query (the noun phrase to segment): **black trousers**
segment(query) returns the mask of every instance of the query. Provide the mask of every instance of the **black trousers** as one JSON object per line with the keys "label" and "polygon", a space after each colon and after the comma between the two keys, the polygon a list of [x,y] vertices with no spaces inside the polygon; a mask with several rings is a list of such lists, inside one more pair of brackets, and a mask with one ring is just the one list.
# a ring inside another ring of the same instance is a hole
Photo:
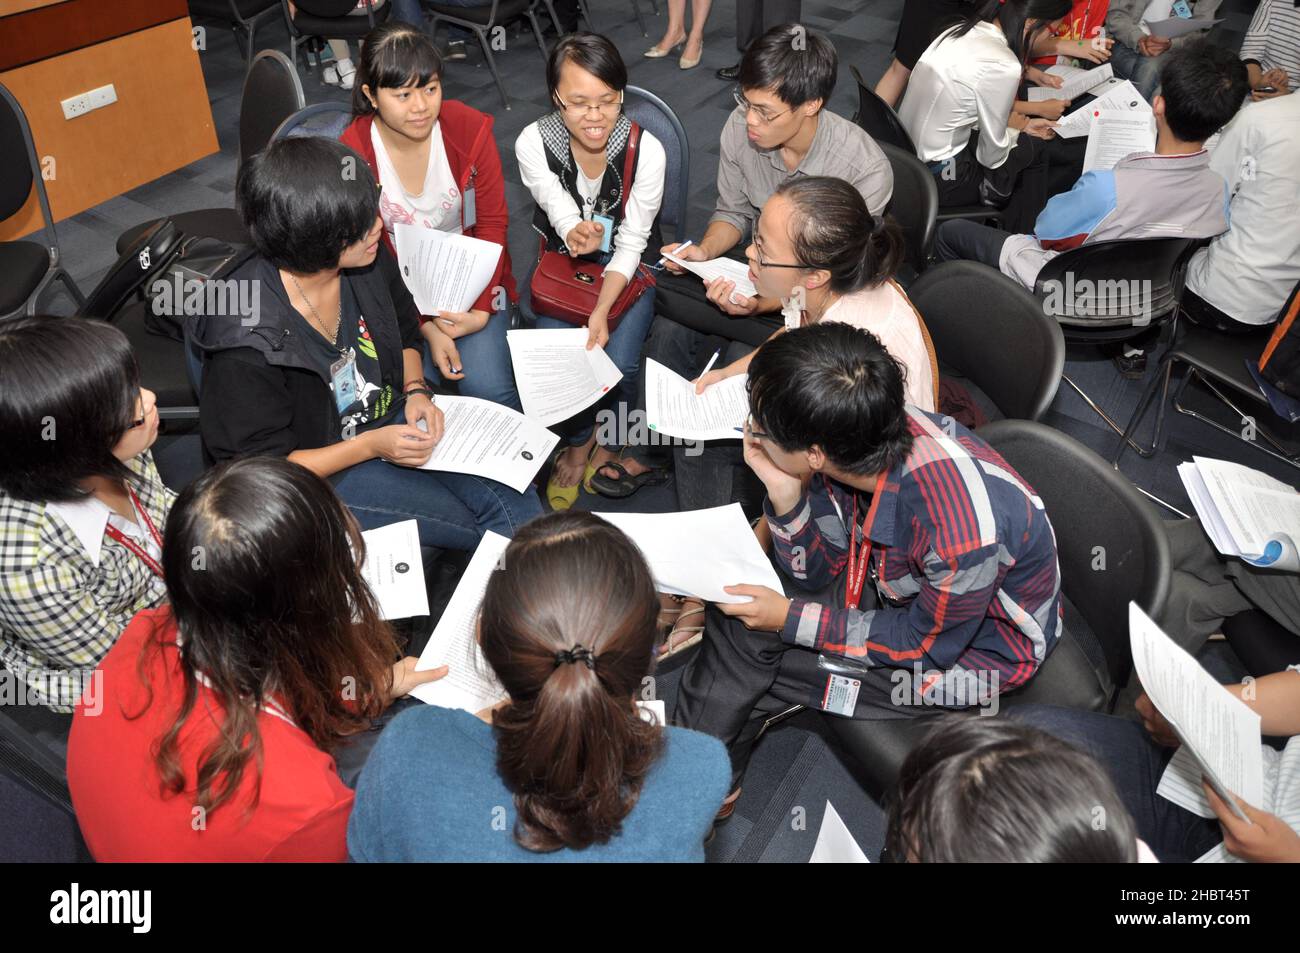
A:
{"label": "black trousers", "polygon": [[1031,233],[1036,219],[1048,200],[1051,164],[1047,141],[1022,134],[1004,162],[996,169],[985,169],[976,159],[977,131],[962,151],[933,172],[938,192],[940,210],[980,204],[986,194],[998,198],[1002,209],[1004,230],[1013,233]]}
{"label": "black trousers", "polygon": [[[658,273],[655,303],[656,314],[705,335],[712,335],[756,347],[764,343],[771,334],[782,326],[782,316],[778,313],[764,314],[751,317],[739,317],[728,315],[707,299],[707,293],[703,281],[694,274],[675,275],[665,271]],[[743,256],[734,250],[726,256],[741,260]]]}
{"label": "black trousers", "polygon": [[737,49],[743,54],[752,42],[772,27],[786,23],[793,23],[799,21],[801,14],[801,0],[738,0],[736,5],[737,37]]}

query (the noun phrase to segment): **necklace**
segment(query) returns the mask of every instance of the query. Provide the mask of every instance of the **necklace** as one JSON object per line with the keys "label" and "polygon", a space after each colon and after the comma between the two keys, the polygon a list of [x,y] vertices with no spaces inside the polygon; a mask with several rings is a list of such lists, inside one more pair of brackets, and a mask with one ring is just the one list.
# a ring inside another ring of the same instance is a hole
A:
{"label": "necklace", "polygon": [[290,278],[303,301],[306,303],[311,312],[314,322],[331,342],[334,348],[338,349],[338,336],[341,325],[342,311],[341,293],[338,313],[332,334],[326,329],[316,309],[301,287],[296,277],[292,273],[288,273]]}

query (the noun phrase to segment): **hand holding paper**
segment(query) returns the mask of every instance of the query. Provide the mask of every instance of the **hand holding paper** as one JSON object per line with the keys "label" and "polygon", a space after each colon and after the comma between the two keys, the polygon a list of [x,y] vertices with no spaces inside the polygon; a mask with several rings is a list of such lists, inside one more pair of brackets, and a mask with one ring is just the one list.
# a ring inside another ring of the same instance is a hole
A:
{"label": "hand holding paper", "polygon": [[395,224],[394,239],[399,266],[406,284],[422,314],[433,315],[443,311],[467,313],[491,281],[502,253],[501,245],[467,236],[411,224]]}
{"label": "hand holding paper", "polygon": [[518,390],[525,415],[545,427],[568,419],[601,399],[624,376],[602,348],[586,349],[588,333],[584,328],[508,330],[507,339]]}
{"label": "hand holding paper", "polygon": [[734,293],[750,298],[757,297],[757,290],[749,278],[749,267],[747,263],[725,257],[721,257],[704,261],[691,261],[669,252],[664,252],[664,258],[697,275],[707,284],[720,277],[735,283]]}
{"label": "hand holding paper", "polygon": [[647,358],[645,369],[646,415],[648,428],[663,434],[689,440],[739,439],[744,422],[748,414],[747,375],[734,375],[716,383],[697,395],[694,384],[652,359]]}
{"label": "hand holding paper", "polygon": [[443,411],[445,423],[444,435],[420,469],[472,474],[499,481],[523,493],[557,443],[559,438],[539,424],[511,409],[483,399],[465,397],[440,397],[437,404]]}

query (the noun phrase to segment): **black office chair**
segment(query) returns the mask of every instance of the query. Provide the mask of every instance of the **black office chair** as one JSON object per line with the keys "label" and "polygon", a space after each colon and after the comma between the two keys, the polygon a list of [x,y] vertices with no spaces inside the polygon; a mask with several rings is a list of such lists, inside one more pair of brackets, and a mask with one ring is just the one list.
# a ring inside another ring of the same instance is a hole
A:
{"label": "black office chair", "polygon": [[[1133,339],[1169,322],[1176,312],[1183,287],[1187,261],[1203,240],[1183,238],[1108,241],[1082,245],[1050,259],[1036,275],[1034,291],[1046,312],[1061,324],[1066,340],[1098,345],[1119,343]],[[1066,374],[1062,378],[1116,434],[1124,435],[1124,430],[1084,391]]]}
{"label": "black office chair", "polygon": [[938,191],[932,175],[923,163],[912,152],[887,142],[878,142],[889,161],[893,172],[893,189],[888,211],[903,231],[905,242],[905,260],[915,277],[924,271],[931,255],[936,230],[938,203]]}
{"label": "black office chair", "polygon": [[1026,289],[996,270],[977,262],[955,261],[934,265],[907,290],[911,301],[923,317],[935,346],[942,378],[962,378],[977,387],[1005,418],[1038,421],[1050,406],[1058,389],[1065,356],[1065,342],[1059,324],[1044,314],[1040,305]]}
{"label": "black office chair", "polygon": [[[305,99],[301,83],[293,63],[279,50],[262,50],[255,55],[245,76],[241,95],[239,125],[239,162],[240,166],[269,143],[276,128],[285,118],[303,107]],[[185,235],[213,238],[235,245],[246,245],[251,240],[233,207],[179,212],[170,216],[171,221]],[[128,229],[119,236],[115,247],[120,255],[136,243],[140,236],[160,220],[154,219]]]}
{"label": "black office chair", "polygon": [[[471,31],[476,35],[506,110],[512,108],[494,58],[488,36],[496,27],[522,16],[528,20],[544,61],[549,55],[543,39],[534,0],[494,0],[489,4],[470,7],[453,6],[425,0],[425,7],[432,15],[429,22],[429,33],[434,33],[439,22],[445,21]],[[550,7],[550,14],[558,32],[560,28],[554,10]],[[584,0],[582,0],[582,11],[591,24]]]}
{"label": "black office chair", "polygon": [[279,7],[279,0],[188,0],[191,18],[214,19],[228,24],[231,28],[244,60],[251,60],[256,46],[256,32],[263,23],[274,17]]}
{"label": "black office chair", "polygon": [[10,218],[22,209],[35,189],[48,245],[25,240],[0,242],[0,322],[23,315],[35,315],[40,297],[54,280],[60,280],[78,304],[85,303],[82,292],[62,265],[62,252],[44,184],[43,171],[37,155],[31,131],[22,107],[6,87],[0,84],[0,221]]}
{"label": "black office chair", "polygon": [[284,119],[271,136],[272,143],[284,138],[307,137],[340,138],[353,118],[350,105],[332,102],[326,102],[306,106]]}
{"label": "black office chair", "polygon": [[[1160,445],[1169,403],[1177,413],[1194,418],[1278,460],[1300,469],[1300,454],[1294,446],[1289,447],[1258,422],[1259,408],[1244,410],[1234,400],[1248,399],[1284,427],[1284,422],[1274,414],[1247,367],[1247,361],[1258,367],[1258,361],[1274,329],[1273,325],[1265,325],[1253,333],[1227,334],[1184,320],[1175,324],[1174,341],[1164,358],[1159,372],[1148,386],[1125,429],[1112,462],[1117,467],[1126,448],[1132,446],[1143,457],[1151,457]],[[1229,426],[1182,404],[1183,393],[1194,380],[1202,383],[1236,415]],[[1136,432],[1158,392],[1159,398],[1155,427],[1150,446],[1140,446],[1135,440]],[[1175,365],[1186,365],[1186,371],[1170,400],[1169,392]],[[1242,422],[1248,417],[1255,419],[1254,440],[1246,439],[1242,432]],[[1284,316],[1300,295],[1299,283],[1281,310]]]}
{"label": "black office chair", "polygon": [[[299,48],[313,38],[350,40],[357,43],[377,25],[386,21],[391,13],[391,2],[375,8],[372,0],[366,0],[366,16],[350,15],[357,5],[356,0],[294,0],[295,13],[290,13],[289,0],[281,0],[283,14],[290,38],[289,60],[296,64]],[[321,63],[317,55],[317,67]]]}
{"label": "black office chair", "polygon": [[[1028,421],[1002,420],[984,426],[977,432],[1032,486],[1045,507],[1055,531],[1064,600],[1065,633],[1029,684],[999,697],[999,707],[1035,703],[1097,711],[1111,711],[1120,690],[1127,684],[1132,667],[1128,630],[1128,604],[1133,601],[1154,618],[1165,608],[1173,567],[1161,518],[1128,480],[1087,447],[1048,426]],[[860,721],[828,716],[827,721],[854,761],[870,794],[879,800],[892,789],[906,754],[932,725],[926,717],[896,721]]]}
{"label": "black office chair", "polygon": [[56,723],[65,718],[38,706],[24,705],[0,705],[0,803],[4,803],[4,811],[0,813],[0,860],[7,862],[86,862],[91,860],[76,819],[67,783],[66,764],[60,746],[47,742],[46,738],[63,730]]}
{"label": "black office chair", "polygon": [[686,219],[689,203],[690,149],[686,131],[673,109],[655,94],[636,86],[627,86],[624,92],[624,111],[628,117],[654,136],[662,144],[666,154],[666,169],[663,200],[659,214],[659,222],[666,242],[670,230],[674,242],[682,242],[687,234]]}

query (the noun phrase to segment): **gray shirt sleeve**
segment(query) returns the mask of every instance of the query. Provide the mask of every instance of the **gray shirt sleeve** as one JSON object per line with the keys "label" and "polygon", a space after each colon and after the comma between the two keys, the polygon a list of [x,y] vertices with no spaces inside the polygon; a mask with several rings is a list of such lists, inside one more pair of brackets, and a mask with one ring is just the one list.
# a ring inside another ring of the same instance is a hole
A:
{"label": "gray shirt sleeve", "polygon": [[740,158],[747,147],[743,120],[737,122],[734,112],[724,126],[720,142],[720,155],[717,179],[717,205],[709,223],[724,222],[733,226],[745,237],[750,228],[753,211],[743,188],[744,176]]}

